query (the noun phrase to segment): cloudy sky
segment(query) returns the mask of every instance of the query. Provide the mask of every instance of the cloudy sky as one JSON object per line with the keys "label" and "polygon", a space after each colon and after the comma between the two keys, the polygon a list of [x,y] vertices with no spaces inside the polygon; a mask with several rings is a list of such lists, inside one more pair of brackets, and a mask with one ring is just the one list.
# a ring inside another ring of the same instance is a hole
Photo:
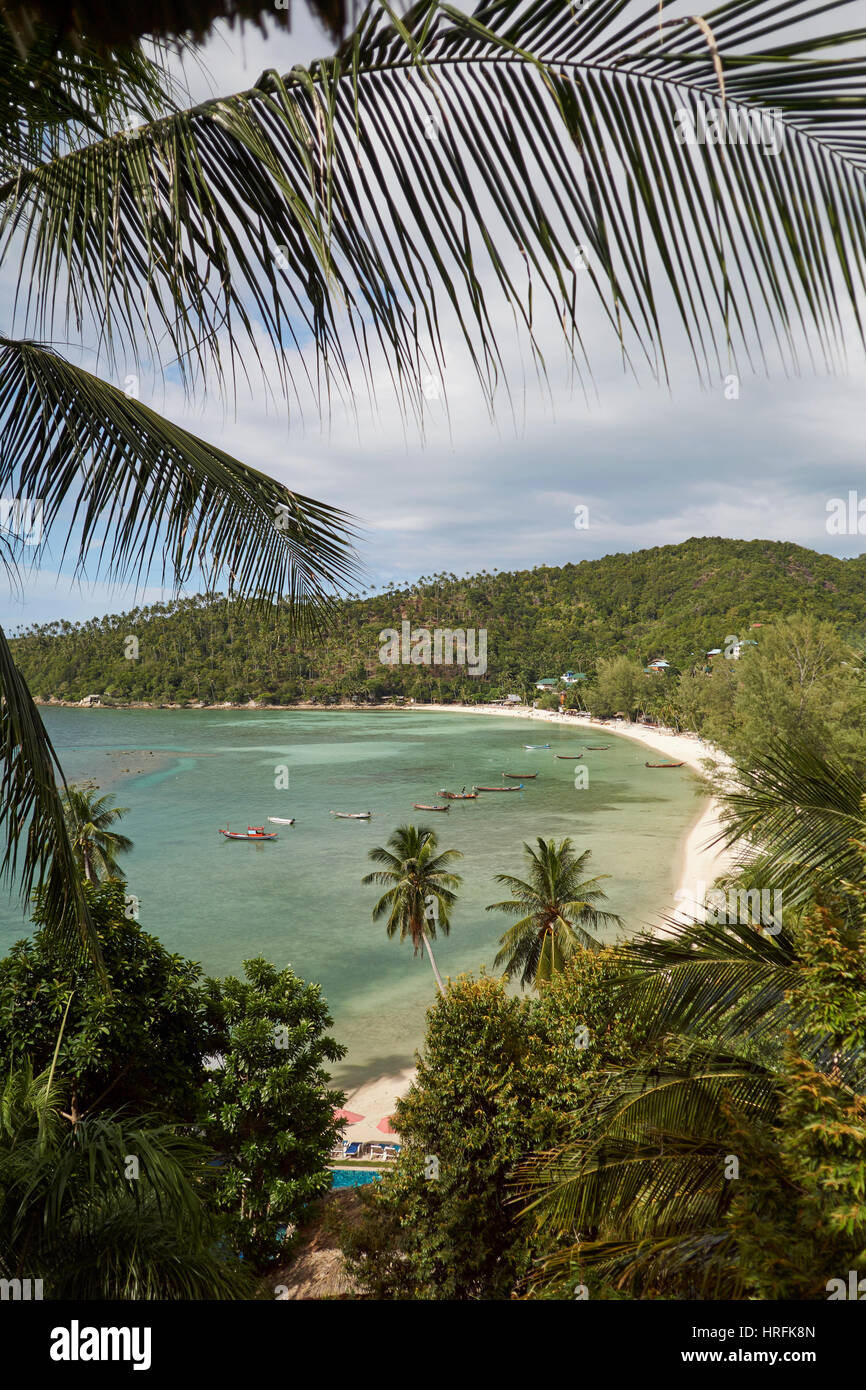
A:
{"label": "cloudy sky", "polygon": [[[447,362],[441,398],[429,400],[424,432],[402,418],[382,373],[376,410],[361,400],[354,418],[337,404],[323,421],[309,402],[302,419],[255,383],[228,406],[214,397],[186,400],[176,383],[143,388],[143,398],[173,419],[299,491],[344,508],[359,518],[365,585],[414,579],[441,570],[513,569],[566,562],[677,542],[695,535],[783,539],[839,555],[860,553],[861,537],[827,533],[827,500],[865,487],[862,419],[866,369],[853,339],[846,371],[831,374],[805,366],[799,376],[740,370],[737,398],[721,382],[701,388],[685,345],[674,333],[669,340],[669,385],[657,385],[648,372],[628,375],[594,305],[587,303],[585,317],[594,381],[586,392],[572,379],[554,330],[544,342],[549,378],[540,382],[521,349],[506,311],[497,319],[512,397],[500,392],[492,415],[486,410],[457,333],[446,332]],[[195,98],[244,89],[268,66],[284,70],[327,52],[327,42],[300,13],[293,35],[221,32],[206,46],[204,71],[186,73]],[[69,567],[49,553],[39,570],[23,575],[23,591],[2,593],[4,626],[61,618],[76,620],[167,596],[156,582],[140,591],[71,583]],[[14,268],[0,270],[0,315],[10,305]],[[577,506],[588,508],[588,526],[574,526]]]}

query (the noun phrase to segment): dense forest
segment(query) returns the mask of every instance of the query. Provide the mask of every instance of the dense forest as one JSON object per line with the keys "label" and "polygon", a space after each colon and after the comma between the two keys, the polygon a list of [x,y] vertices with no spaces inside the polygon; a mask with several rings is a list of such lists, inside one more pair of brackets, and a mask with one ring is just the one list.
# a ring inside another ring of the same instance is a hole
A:
{"label": "dense forest", "polygon": [[[355,593],[338,602],[326,633],[301,641],[293,636],[286,607],[255,607],[219,594],[196,595],[78,624],[61,622],[21,629],[11,644],[16,661],[36,698],[76,701],[93,694],[119,701],[289,704],[300,701],[376,700],[390,695],[429,699],[485,700],[512,692],[528,696],[537,680],[571,670],[587,673],[591,687],[601,662],[622,655],[642,665],[655,658],[666,658],[673,673],[703,670],[708,649],[722,647],[728,637],[757,639],[761,628],[800,612],[833,623],[841,640],[859,649],[866,622],[866,556],[842,560],[789,543],[705,538],[570,565],[521,571],[423,576],[413,586]],[[487,631],[487,673],[472,676],[465,665],[382,664],[380,632],[406,622],[413,628]]]}

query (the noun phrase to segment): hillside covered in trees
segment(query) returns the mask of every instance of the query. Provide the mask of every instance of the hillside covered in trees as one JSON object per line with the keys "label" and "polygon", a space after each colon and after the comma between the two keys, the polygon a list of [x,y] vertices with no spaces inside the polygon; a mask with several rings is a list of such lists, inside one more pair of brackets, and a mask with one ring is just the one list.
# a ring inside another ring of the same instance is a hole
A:
{"label": "hillside covered in trees", "polygon": [[[624,655],[641,664],[663,656],[677,673],[703,669],[707,651],[729,638],[761,635],[754,625],[769,625],[800,612],[833,623],[840,638],[858,648],[866,628],[866,556],[843,560],[789,543],[702,538],[679,544],[567,565],[512,572],[422,576],[414,586],[353,594],[337,604],[327,633],[302,642],[293,637],[287,613],[280,605],[258,609],[218,594],[198,595],[77,624],[56,623],[19,630],[12,643],[15,659],[36,698],[76,701],[93,694],[122,702],[291,703],[301,701],[371,700],[398,694],[424,700],[484,700],[513,691],[526,696],[537,680],[573,669],[594,678],[600,662]],[[380,632],[406,621],[415,628],[487,630],[487,671],[474,677],[461,665],[382,664]]]}

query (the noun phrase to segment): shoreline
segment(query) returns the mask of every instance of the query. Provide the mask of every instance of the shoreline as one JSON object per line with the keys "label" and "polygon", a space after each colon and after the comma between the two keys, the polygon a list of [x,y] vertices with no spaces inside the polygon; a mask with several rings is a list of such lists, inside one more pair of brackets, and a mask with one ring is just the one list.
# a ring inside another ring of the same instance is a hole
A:
{"label": "shoreline", "polygon": [[[682,762],[707,782],[709,774],[704,762],[710,761],[725,775],[733,763],[727,754],[694,734],[636,724],[624,719],[603,720],[586,714],[564,713],[560,711],[486,705],[373,703],[364,705],[347,702],[325,706],[306,702],[278,706],[255,703],[179,704],[118,703],[91,705],[54,699],[35,702],[47,707],[112,709],[271,710],[286,712],[293,710],[351,711],[388,710],[395,712],[469,714],[518,719],[593,729],[637,742],[671,760]],[[721,828],[719,803],[709,786],[709,796],[679,846],[677,883],[670,911],[666,915],[676,921],[688,920],[702,905],[704,890],[735,864],[734,852],[709,845]],[[347,1092],[346,1108],[365,1115],[362,1122],[344,1127],[346,1141],[376,1142],[388,1137],[376,1126],[392,1112],[397,1100],[407,1092],[416,1076],[415,1066],[408,1066],[395,1073],[373,1077]],[[663,925],[653,929],[664,934]]]}
{"label": "shoreline", "polygon": [[[715,764],[725,776],[733,764],[729,756],[697,735],[638,725],[622,719],[605,721],[588,715],[492,706],[418,705],[405,707],[416,711],[499,716],[596,729],[640,743],[674,761],[681,761],[708,783],[707,761]],[[678,882],[669,916],[675,921],[687,921],[702,909],[704,891],[720,876],[731,869],[735,862],[735,852],[709,844],[721,830],[720,805],[708,784],[709,795],[680,845]],[[347,1140],[374,1141],[381,1136],[374,1126],[379,1119],[390,1113],[396,1100],[407,1092],[415,1077],[415,1067],[409,1067],[396,1074],[372,1079],[348,1093],[346,1107],[367,1115],[375,1108],[375,1114],[361,1123],[346,1127]],[[652,929],[664,935],[664,925]]]}

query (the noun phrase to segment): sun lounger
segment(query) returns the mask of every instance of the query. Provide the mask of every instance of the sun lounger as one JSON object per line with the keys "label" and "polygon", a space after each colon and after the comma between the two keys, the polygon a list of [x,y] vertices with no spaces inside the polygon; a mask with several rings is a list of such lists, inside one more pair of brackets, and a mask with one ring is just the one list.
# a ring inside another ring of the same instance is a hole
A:
{"label": "sun lounger", "polygon": [[357,1158],[360,1156],[361,1146],[360,1142],[351,1142],[345,1144],[343,1158]]}

